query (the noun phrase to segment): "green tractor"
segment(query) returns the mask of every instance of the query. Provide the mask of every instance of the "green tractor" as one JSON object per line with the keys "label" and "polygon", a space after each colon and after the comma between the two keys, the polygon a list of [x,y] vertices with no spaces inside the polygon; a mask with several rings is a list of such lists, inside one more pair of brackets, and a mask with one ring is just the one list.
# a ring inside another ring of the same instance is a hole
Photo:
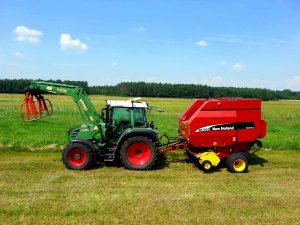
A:
{"label": "green tractor", "polygon": [[83,170],[93,167],[97,162],[110,161],[121,159],[122,163],[126,168],[136,170],[145,170],[153,167],[157,158],[159,141],[158,137],[158,133],[154,128],[153,123],[147,123],[146,110],[154,110],[163,111],[160,109],[148,106],[147,102],[142,102],[138,99],[126,100],[106,100],[106,107],[102,109],[101,115],[96,111],[83,88],[76,86],[36,81],[34,81],[26,88],[24,102],[20,108],[21,116],[24,122],[29,122],[40,119],[45,116],[49,116],[53,114],[52,103],[43,97],[42,92],[46,92],[54,94],[67,95],[72,97],[84,122],[84,124],[69,129],[67,133],[67,144],[62,153],[62,158],[63,162],[68,169],[79,170]]}

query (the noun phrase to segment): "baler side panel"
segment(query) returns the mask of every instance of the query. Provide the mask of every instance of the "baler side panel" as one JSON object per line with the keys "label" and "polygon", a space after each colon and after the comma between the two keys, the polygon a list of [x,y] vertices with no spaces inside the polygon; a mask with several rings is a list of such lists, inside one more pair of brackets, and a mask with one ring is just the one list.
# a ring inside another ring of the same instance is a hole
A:
{"label": "baler side panel", "polygon": [[237,129],[238,132],[237,137],[237,141],[240,142],[250,142],[254,141],[260,136],[261,126],[261,114],[260,110],[237,110],[237,117],[238,121],[237,121],[240,125],[239,129]]}
{"label": "baler side panel", "polygon": [[221,110],[219,111],[200,111],[196,114],[194,118],[191,118],[190,129],[190,142],[193,146],[202,147],[227,146],[232,145],[236,141],[237,131],[233,129],[226,129],[228,130],[219,129],[218,126],[224,124],[223,128],[226,127],[226,124],[236,124],[237,120],[236,110]]}

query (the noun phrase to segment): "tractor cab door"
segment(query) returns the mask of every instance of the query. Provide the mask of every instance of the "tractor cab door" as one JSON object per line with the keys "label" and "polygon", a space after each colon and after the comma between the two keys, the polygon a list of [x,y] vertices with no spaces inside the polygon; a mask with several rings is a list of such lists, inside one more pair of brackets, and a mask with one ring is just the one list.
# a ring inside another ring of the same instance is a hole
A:
{"label": "tractor cab door", "polygon": [[124,131],[130,127],[131,127],[131,108],[119,107],[114,107],[112,108],[111,108],[108,122],[107,131],[108,132],[107,135],[108,139],[117,139]]}

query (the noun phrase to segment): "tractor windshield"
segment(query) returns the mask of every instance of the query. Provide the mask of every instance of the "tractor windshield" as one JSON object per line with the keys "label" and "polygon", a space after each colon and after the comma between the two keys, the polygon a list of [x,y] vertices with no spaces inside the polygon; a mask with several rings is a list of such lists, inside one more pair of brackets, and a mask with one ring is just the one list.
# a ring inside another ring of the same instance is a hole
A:
{"label": "tractor windshield", "polygon": [[113,108],[112,111],[112,118],[113,122],[118,123],[120,123],[121,122],[130,124],[131,119],[129,118],[131,118],[130,113],[130,108]]}

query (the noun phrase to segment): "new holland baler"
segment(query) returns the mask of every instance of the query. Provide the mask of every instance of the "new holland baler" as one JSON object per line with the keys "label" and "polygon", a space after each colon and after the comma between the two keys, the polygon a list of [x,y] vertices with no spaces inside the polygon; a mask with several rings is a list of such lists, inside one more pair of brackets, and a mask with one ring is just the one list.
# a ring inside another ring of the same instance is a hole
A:
{"label": "new holland baler", "polygon": [[262,120],[261,105],[261,100],[257,99],[227,98],[218,98],[216,99],[198,99],[180,115],[178,119],[179,133],[179,137],[185,144],[186,150],[197,157],[205,170],[209,170],[213,166],[217,166],[221,159],[226,159],[226,165],[231,172],[243,172],[247,171],[248,165],[247,155],[252,146],[257,144],[260,149],[262,143],[258,140],[266,136],[266,121]]}

